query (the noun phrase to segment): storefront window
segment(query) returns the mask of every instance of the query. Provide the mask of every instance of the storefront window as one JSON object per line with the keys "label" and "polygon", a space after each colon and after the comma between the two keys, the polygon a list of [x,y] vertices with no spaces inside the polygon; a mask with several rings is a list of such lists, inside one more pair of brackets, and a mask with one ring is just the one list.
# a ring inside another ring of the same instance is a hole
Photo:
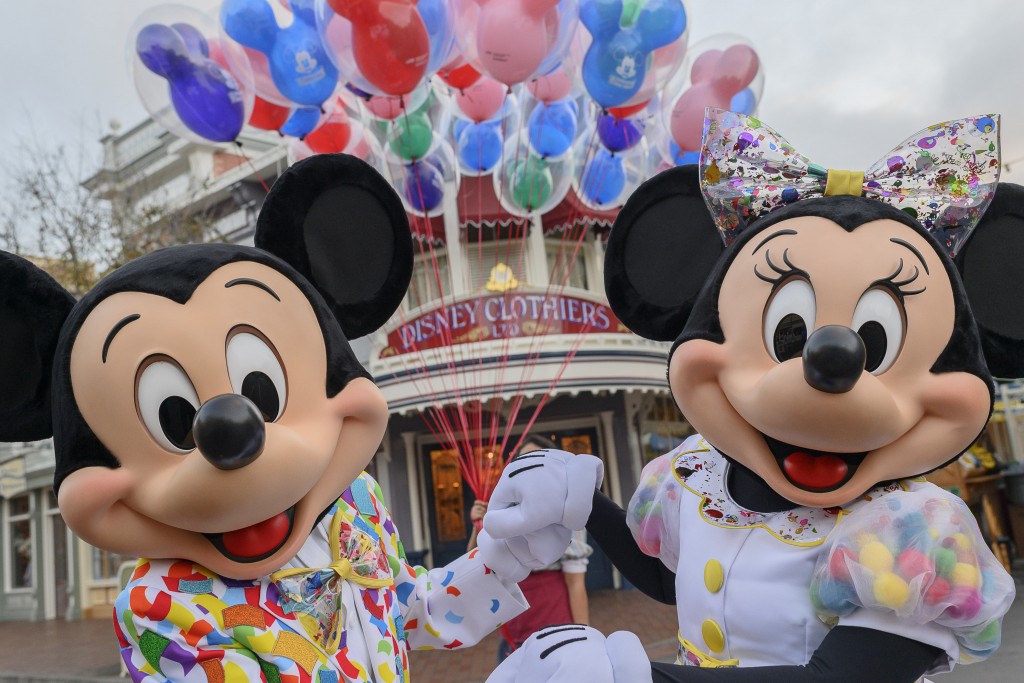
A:
{"label": "storefront window", "polygon": [[32,504],[30,494],[26,493],[11,498],[8,502],[8,565],[6,573],[9,577],[11,588],[16,589],[27,589],[33,587],[33,549],[31,520]]}
{"label": "storefront window", "polygon": [[578,244],[573,238],[564,239],[546,239],[546,255],[550,282],[553,287],[567,286],[582,289],[587,289],[586,264],[587,243]]}
{"label": "storefront window", "polygon": [[[443,295],[447,298],[451,293],[451,286],[447,254],[443,249],[435,248],[432,253],[424,246],[424,253],[415,256],[413,274],[404,304],[404,310],[409,311],[439,299]],[[440,294],[438,288],[440,284]]]}
{"label": "storefront window", "polygon": [[95,547],[91,547],[92,579],[97,581],[115,579],[118,577],[118,569],[125,562],[134,562],[136,558],[117,554],[106,551]]}
{"label": "storefront window", "polygon": [[688,436],[696,432],[682,415],[671,398],[666,396],[647,396],[642,412],[641,428],[644,462],[648,462],[673,449]]}
{"label": "storefront window", "polygon": [[466,527],[466,514],[458,454],[451,450],[433,450],[430,455],[434,493],[435,517],[437,521],[437,532],[439,541],[447,542],[465,539],[468,535]]}

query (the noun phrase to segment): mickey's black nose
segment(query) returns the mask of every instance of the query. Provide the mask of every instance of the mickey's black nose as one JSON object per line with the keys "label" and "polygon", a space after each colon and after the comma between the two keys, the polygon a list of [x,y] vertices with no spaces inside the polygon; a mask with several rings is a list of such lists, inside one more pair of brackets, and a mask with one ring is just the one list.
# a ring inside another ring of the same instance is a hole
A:
{"label": "mickey's black nose", "polygon": [[848,392],[854,387],[865,368],[866,352],[863,341],[859,335],[850,328],[839,325],[827,325],[813,332],[806,342],[802,353],[804,374],[805,379],[810,386],[820,391],[834,394]]}
{"label": "mickey's black nose", "polygon": [[198,449],[209,462],[219,469],[230,470],[244,467],[256,459],[262,452],[265,442],[265,424],[261,412],[249,399],[237,394],[224,394],[213,398],[203,404],[195,416],[193,424],[193,435]]}

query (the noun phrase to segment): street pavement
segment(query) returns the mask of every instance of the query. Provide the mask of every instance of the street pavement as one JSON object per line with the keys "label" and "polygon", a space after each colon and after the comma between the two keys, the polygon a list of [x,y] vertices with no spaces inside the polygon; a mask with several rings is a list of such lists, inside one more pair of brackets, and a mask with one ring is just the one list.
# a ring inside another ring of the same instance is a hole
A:
{"label": "street pavement", "polygon": [[[109,619],[76,621],[0,622],[0,683],[124,683],[125,679],[118,679],[119,666],[116,642]],[[639,636],[652,660],[671,661],[675,658],[675,607],[658,604],[636,591],[604,591],[591,593],[591,614],[593,625],[606,634],[619,630],[630,630]],[[412,680],[416,683],[482,683],[495,666],[499,635],[494,633],[472,648],[454,652],[440,651],[416,652],[412,654]],[[1018,597],[1004,622],[1002,647],[989,662],[960,668],[950,675],[934,677],[935,683],[1008,683],[1024,679],[1024,584],[1018,576]]]}

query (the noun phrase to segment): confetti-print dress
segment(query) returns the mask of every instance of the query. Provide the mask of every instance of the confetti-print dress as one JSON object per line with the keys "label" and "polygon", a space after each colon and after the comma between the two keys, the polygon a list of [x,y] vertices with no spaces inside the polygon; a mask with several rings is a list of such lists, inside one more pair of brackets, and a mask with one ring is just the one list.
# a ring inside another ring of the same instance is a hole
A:
{"label": "confetti-print dress", "polygon": [[332,562],[328,534],[333,515],[341,515],[342,534],[362,533],[379,544],[381,572],[393,578],[393,586],[369,589],[349,581],[341,582],[342,630],[336,651],[330,655],[297,612],[288,609],[277,585],[266,576],[256,580],[231,580],[190,561],[141,559],[131,580],[115,602],[114,626],[128,670],[136,683],[161,681],[303,683],[371,682],[376,683],[405,683],[411,680],[407,652],[412,649],[454,649],[473,645],[494,629],[528,607],[519,589],[491,572],[473,552],[444,567],[430,571],[409,565],[398,534],[375,481],[364,473],[344,492],[287,567],[326,567]]}

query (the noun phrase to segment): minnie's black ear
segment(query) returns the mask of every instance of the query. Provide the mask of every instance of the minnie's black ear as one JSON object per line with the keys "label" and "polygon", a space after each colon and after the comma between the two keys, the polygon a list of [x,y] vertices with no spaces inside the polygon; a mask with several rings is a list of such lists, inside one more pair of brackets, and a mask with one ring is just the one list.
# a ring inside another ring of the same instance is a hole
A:
{"label": "minnie's black ear", "polygon": [[610,305],[615,313],[631,330],[646,338],[663,341],[673,341],[684,328],[698,294],[725,247],[700,191],[697,165],[688,165],[668,170],[645,182],[631,195],[616,219],[608,241],[605,264],[605,286]]}
{"label": "minnie's black ear", "polygon": [[18,256],[0,250],[0,441],[29,441],[49,438],[53,434],[50,396],[51,374],[58,337],[62,326],[75,303],[74,297],[37,266]]}
{"label": "minnie's black ear", "polygon": [[315,155],[292,166],[277,181],[267,196],[257,222],[255,245],[285,260],[316,287],[331,308],[347,337],[353,339],[377,330],[390,318],[405,296],[412,274],[413,252],[408,220],[400,198],[385,179],[366,162],[348,154]]}
{"label": "minnie's black ear", "polygon": [[1024,378],[1024,186],[1000,182],[991,204],[959,254],[956,261],[981,337],[984,354],[991,373],[1000,378]]}

